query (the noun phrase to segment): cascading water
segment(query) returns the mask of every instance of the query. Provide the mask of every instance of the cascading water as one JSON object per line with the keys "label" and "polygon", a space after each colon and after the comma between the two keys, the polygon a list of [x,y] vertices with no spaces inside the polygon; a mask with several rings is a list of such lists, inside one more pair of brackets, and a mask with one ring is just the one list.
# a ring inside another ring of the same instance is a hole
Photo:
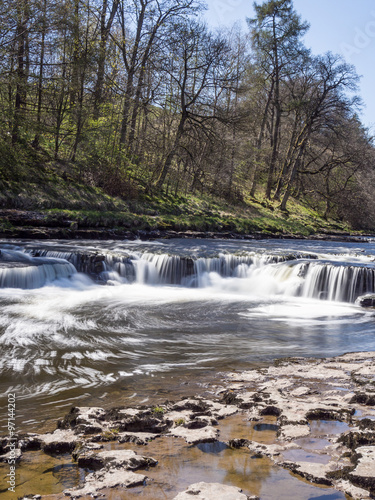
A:
{"label": "cascading water", "polygon": [[42,287],[47,283],[60,278],[66,278],[76,273],[75,267],[70,263],[62,259],[31,257],[24,253],[12,250],[1,250],[0,257],[0,288],[13,288],[30,289]]}
{"label": "cascading water", "polygon": [[351,265],[340,265],[329,263],[309,263],[306,275],[302,288],[301,295],[307,297],[312,297],[331,301],[354,302],[358,296],[374,292],[375,276],[375,268],[373,264],[368,264],[367,266]]}
{"label": "cascading water", "polygon": [[161,390],[182,375],[201,377],[203,373],[245,368],[252,364],[282,356],[323,356],[358,350],[372,350],[374,341],[372,313],[353,304],[357,296],[375,290],[375,244],[351,245],[290,241],[272,241],[248,242],[208,240],[172,240],[156,242],[60,242],[54,241],[0,242],[0,397],[10,391],[17,392],[22,410],[20,421],[35,431],[35,422],[48,417],[58,417],[80,398],[80,405],[127,404],[126,398],[152,387]]}
{"label": "cascading water", "polygon": [[331,301],[354,302],[358,296],[375,291],[375,268],[373,262],[352,263],[319,259],[317,255],[308,255],[301,253],[270,254],[262,252],[250,252],[238,254],[222,253],[213,256],[177,255],[156,252],[122,251],[115,252],[106,250],[102,252],[96,248],[77,249],[45,248],[30,246],[25,246],[22,251],[3,250],[0,274],[0,287],[37,288],[54,279],[71,275],[76,271],[85,273],[104,283],[113,284],[135,283],[158,286],[163,285],[175,285],[201,288],[219,284],[217,279],[222,279],[221,286],[226,287],[225,278],[236,278],[243,281],[240,285],[241,291],[245,290],[247,283],[249,293],[257,293],[257,288],[262,280],[267,280],[269,293],[290,296],[299,296]]}

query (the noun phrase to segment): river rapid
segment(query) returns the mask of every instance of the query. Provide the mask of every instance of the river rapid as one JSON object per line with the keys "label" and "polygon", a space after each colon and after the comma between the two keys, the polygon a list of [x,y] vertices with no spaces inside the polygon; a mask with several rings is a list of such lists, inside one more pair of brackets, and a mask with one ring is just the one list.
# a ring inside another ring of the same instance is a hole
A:
{"label": "river rapid", "polygon": [[[34,431],[55,426],[55,419],[65,414],[73,406],[112,406],[164,400],[176,394],[192,394],[202,387],[220,371],[240,370],[271,362],[276,358],[292,356],[326,357],[353,351],[375,350],[374,311],[360,308],[355,302],[358,296],[375,291],[375,242],[346,243],[288,240],[236,241],[187,239],[148,242],[48,241],[0,241],[0,383],[1,405],[5,408],[8,392],[17,394],[17,425],[19,431]],[[5,434],[6,415],[1,415],[2,434]]]}

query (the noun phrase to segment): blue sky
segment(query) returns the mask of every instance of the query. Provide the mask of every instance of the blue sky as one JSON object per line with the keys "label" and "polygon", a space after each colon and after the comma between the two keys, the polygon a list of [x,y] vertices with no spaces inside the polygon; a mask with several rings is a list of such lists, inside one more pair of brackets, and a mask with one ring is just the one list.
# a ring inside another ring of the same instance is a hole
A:
{"label": "blue sky", "polygon": [[[361,77],[359,94],[365,104],[361,116],[362,122],[375,133],[375,27],[375,0],[294,0],[294,8],[301,16],[303,20],[307,20],[310,24],[310,29],[305,38],[305,44],[310,48],[314,54],[321,54],[329,51],[343,55],[347,61],[355,66],[357,72]],[[253,13],[252,0],[205,0],[209,8],[206,14],[206,18],[210,26],[230,26],[236,22],[241,21],[246,30],[246,17],[252,17]]]}

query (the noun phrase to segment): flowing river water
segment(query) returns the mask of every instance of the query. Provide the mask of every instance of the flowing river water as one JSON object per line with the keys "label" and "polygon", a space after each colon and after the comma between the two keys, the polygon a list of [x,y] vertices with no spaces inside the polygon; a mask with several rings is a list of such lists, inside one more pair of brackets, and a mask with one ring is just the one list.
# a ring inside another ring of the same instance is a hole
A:
{"label": "flowing river water", "polygon": [[[271,362],[275,358],[291,356],[328,357],[351,351],[375,350],[374,313],[355,304],[356,297],[375,291],[375,241],[348,243],[296,240],[233,241],[184,239],[147,242],[51,241],[0,241],[0,392],[2,409],[9,392],[17,394],[17,425],[19,431],[37,431],[54,428],[57,420],[73,406],[112,406],[165,400],[174,396],[199,392],[219,372],[245,369]],[[0,424],[5,435],[6,414],[2,414]]]}

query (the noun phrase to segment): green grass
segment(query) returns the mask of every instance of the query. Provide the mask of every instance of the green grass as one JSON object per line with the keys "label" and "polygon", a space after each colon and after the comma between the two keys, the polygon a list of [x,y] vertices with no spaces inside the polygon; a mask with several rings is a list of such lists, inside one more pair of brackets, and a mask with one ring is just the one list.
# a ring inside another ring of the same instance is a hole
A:
{"label": "green grass", "polygon": [[[207,196],[201,198],[194,196],[173,198],[160,196],[155,199],[146,198],[128,202],[112,200],[112,210],[99,210],[95,209],[97,202],[102,203],[103,195],[97,192],[90,203],[95,207],[88,209],[71,209],[51,208],[42,210],[46,215],[57,222],[61,219],[66,219],[77,222],[80,228],[97,227],[122,229],[131,230],[163,230],[209,232],[232,232],[242,234],[260,232],[266,235],[299,235],[307,237],[313,234],[321,232],[350,232],[350,227],[344,223],[331,220],[326,220],[315,211],[292,199],[287,213],[280,210],[276,202],[259,203],[259,201],[249,200],[245,203],[235,205]],[[90,206],[86,199],[84,206]]]}
{"label": "green grass", "polygon": [[[19,148],[14,150],[3,146],[0,153],[0,207],[42,212],[48,220],[58,226],[59,221],[71,221],[81,228],[114,228],[122,230],[160,230],[214,232],[233,232],[241,234],[260,232],[266,235],[296,235],[307,236],[321,232],[350,232],[350,227],[341,222],[325,219],[303,203],[290,198],[287,214],[278,208],[279,203],[267,200],[261,197],[230,202],[220,198],[206,195],[168,196],[162,193],[144,194],[141,188],[136,196],[126,199],[110,196],[100,188],[77,182],[79,177],[77,165],[54,161],[45,153]],[[7,221],[0,221],[3,229],[7,229]]]}

